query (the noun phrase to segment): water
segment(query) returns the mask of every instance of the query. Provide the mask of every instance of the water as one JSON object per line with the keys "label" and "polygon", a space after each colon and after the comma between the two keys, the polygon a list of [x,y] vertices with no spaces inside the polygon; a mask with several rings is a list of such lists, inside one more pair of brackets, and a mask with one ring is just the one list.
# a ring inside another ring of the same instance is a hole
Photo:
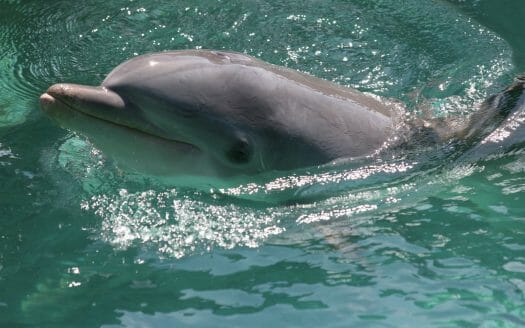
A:
{"label": "water", "polygon": [[122,172],[84,139],[54,125],[38,109],[38,96],[50,84],[63,81],[97,85],[115,65],[136,54],[169,49],[204,48],[236,50],[368,92],[402,100],[412,112],[431,111],[435,116],[465,115],[476,110],[476,104],[509,84],[516,75],[525,71],[522,18],[525,14],[525,3],[518,1],[353,0],[349,1],[85,1],[74,5],[69,1],[32,1],[0,0],[0,300],[0,326],[71,327],[273,326],[460,327],[519,327],[525,325],[525,210],[522,202],[525,188],[524,113],[520,113],[483,143],[461,156],[437,156],[435,161],[414,157],[385,163],[292,172],[282,178],[250,182],[229,189],[204,191],[161,185],[146,178]]}

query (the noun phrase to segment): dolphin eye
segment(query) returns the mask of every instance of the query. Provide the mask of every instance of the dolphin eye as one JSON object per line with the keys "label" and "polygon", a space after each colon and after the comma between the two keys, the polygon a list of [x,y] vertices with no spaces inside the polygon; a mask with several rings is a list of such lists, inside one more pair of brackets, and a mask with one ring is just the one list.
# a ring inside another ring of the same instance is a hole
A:
{"label": "dolphin eye", "polygon": [[227,151],[226,155],[228,159],[232,162],[236,164],[244,164],[250,161],[251,157],[251,151],[249,143],[245,140],[239,140]]}

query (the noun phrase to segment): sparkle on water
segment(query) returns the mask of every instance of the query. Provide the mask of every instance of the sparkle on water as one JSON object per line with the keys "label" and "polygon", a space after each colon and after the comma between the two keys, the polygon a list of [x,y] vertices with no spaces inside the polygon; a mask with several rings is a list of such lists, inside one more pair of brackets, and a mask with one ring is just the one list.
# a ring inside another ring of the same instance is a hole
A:
{"label": "sparkle on water", "polygon": [[521,28],[525,5],[503,0],[495,6],[491,0],[323,1],[152,1],[139,0],[85,1],[73,6],[67,1],[0,0],[0,149],[0,326],[162,327],[183,326],[358,326],[517,327],[525,325],[525,214],[522,197],[525,190],[524,107],[480,143],[460,154],[443,146],[412,151],[361,165],[339,164],[295,171],[224,187],[210,186],[209,190],[176,187],[139,174],[122,171],[86,139],[56,126],[38,110],[38,95],[57,81],[98,85],[113,67],[136,54],[173,49],[225,49],[238,51],[387,98],[399,99],[407,106],[408,114],[441,117],[467,117],[487,96],[507,86],[523,70],[524,43],[513,33]]}

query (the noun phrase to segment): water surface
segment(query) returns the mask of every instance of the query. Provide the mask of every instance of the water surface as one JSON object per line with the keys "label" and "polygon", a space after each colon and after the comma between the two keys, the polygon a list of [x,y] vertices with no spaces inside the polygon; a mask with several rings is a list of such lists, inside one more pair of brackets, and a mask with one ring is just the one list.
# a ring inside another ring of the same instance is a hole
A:
{"label": "water surface", "polygon": [[525,5],[518,1],[353,0],[349,1],[86,1],[73,5],[70,1],[0,0],[0,219],[0,326],[71,327],[273,326],[380,327],[516,327],[525,326],[525,167],[523,113],[519,112],[484,143],[464,154],[437,156],[435,161],[415,157],[357,167],[293,171],[279,179],[244,184],[227,190],[206,191],[164,186],[142,176],[124,173],[86,140],[53,124],[38,109],[38,96],[52,83],[67,82],[97,85],[118,63],[143,52],[194,48],[235,50],[364,91],[401,100],[413,114],[425,110],[436,116],[469,115],[489,95],[499,91],[525,70],[522,25]]}

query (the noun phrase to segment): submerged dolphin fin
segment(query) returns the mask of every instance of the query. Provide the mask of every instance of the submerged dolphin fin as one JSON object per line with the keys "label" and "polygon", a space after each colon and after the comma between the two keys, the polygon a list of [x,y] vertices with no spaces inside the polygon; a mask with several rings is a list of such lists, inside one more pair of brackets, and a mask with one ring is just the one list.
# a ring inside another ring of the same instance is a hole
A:
{"label": "submerged dolphin fin", "polygon": [[476,142],[484,138],[497,128],[511,114],[516,111],[525,100],[525,76],[518,76],[510,86],[503,91],[490,97],[481,104],[480,109],[471,115],[466,126],[463,130],[456,133],[458,137]]}
{"label": "submerged dolphin fin", "polygon": [[429,118],[415,118],[408,122],[411,131],[410,136],[410,140],[417,140],[420,144],[428,143],[432,144],[446,142],[450,140],[456,140],[468,145],[474,144],[480,141],[502,124],[504,120],[520,107],[521,103],[525,102],[525,76],[518,76],[511,85],[504,90],[487,98],[474,113],[467,117]]}

